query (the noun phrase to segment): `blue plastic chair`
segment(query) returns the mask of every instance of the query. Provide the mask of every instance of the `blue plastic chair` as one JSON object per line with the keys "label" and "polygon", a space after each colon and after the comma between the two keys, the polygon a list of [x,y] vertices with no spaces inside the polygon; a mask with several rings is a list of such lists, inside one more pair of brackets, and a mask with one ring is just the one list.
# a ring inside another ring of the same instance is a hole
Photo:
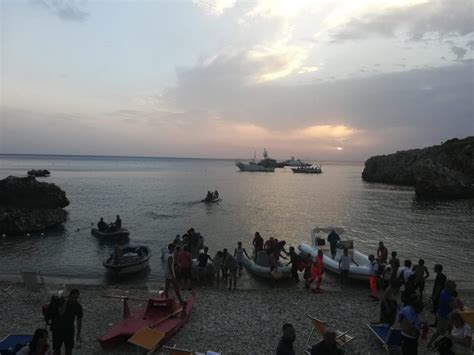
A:
{"label": "blue plastic chair", "polygon": [[31,342],[33,337],[32,335],[18,334],[11,334],[6,337],[0,341],[0,355],[15,355],[15,351],[17,351],[22,347],[26,345]]}
{"label": "blue plastic chair", "polygon": [[372,325],[374,324],[366,324],[371,331],[377,338],[382,344],[384,348],[387,352],[391,349],[401,347],[401,329],[395,329],[388,325],[382,324]]}

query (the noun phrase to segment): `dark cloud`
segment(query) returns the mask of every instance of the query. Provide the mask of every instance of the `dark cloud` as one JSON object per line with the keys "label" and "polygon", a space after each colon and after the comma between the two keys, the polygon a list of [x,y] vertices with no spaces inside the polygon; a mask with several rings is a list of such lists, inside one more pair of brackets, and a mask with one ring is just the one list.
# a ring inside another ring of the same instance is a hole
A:
{"label": "dark cloud", "polygon": [[33,2],[41,5],[46,8],[52,13],[56,15],[60,18],[67,21],[82,21],[86,19],[90,14],[84,9],[85,1],[83,0],[35,0]]}
{"label": "dark cloud", "polygon": [[465,55],[467,52],[468,51],[464,48],[456,46],[452,46],[451,49],[452,52],[456,55],[456,59],[459,60],[463,59]]}
{"label": "dark cloud", "polygon": [[355,18],[338,28],[331,34],[333,39],[337,41],[345,40],[360,39],[375,35],[382,36],[391,37],[395,36],[398,31],[406,31],[410,39],[414,41],[430,40],[432,35],[442,38],[453,35],[458,35],[463,36],[474,32],[473,9],[473,2],[470,0],[456,0],[452,1],[440,0],[437,0],[407,7],[401,7],[397,9],[391,9],[389,12],[369,14],[363,18]]}

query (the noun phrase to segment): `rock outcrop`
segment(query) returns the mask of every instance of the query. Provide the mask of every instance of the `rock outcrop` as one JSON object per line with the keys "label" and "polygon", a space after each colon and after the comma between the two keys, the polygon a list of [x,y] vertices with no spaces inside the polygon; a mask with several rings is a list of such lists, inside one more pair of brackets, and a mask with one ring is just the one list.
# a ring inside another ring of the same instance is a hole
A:
{"label": "rock outcrop", "polygon": [[474,137],[468,137],[464,139],[452,139],[440,145],[419,149],[403,151],[388,155],[370,157],[366,162],[362,177],[365,181],[414,186],[417,195],[432,198],[459,198],[474,197]]}
{"label": "rock outcrop", "polygon": [[33,176],[25,177],[16,177],[10,176],[0,181],[0,234],[23,234],[31,232],[40,231],[66,221],[67,213],[63,208],[70,204],[66,196],[65,192],[56,185],[51,183],[39,182]]}

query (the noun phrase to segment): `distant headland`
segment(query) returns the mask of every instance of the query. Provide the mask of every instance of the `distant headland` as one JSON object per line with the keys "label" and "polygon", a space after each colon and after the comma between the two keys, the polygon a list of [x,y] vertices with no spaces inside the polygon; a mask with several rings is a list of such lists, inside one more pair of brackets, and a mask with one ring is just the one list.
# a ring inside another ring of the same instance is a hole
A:
{"label": "distant headland", "polygon": [[463,198],[474,197],[474,135],[463,139],[451,139],[439,145],[424,148],[401,151],[391,154],[371,157],[366,161],[362,177],[366,182],[374,182],[403,185],[414,186],[416,195],[429,198]]}

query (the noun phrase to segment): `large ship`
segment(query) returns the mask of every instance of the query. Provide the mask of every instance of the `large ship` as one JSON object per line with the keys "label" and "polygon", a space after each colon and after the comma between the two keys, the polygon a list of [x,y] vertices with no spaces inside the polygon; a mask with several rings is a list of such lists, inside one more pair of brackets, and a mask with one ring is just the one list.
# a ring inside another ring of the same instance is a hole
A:
{"label": "large ship", "polygon": [[290,158],[292,159],[287,160],[284,162],[285,166],[296,167],[309,167],[313,164],[303,162],[299,159],[295,159],[295,157]]}
{"label": "large ship", "polygon": [[263,154],[263,158],[260,162],[256,162],[256,156],[254,153],[254,158],[250,161],[245,163],[241,162],[236,163],[236,165],[241,171],[254,172],[274,172],[276,164],[276,160],[269,158],[268,153],[265,148]]}

